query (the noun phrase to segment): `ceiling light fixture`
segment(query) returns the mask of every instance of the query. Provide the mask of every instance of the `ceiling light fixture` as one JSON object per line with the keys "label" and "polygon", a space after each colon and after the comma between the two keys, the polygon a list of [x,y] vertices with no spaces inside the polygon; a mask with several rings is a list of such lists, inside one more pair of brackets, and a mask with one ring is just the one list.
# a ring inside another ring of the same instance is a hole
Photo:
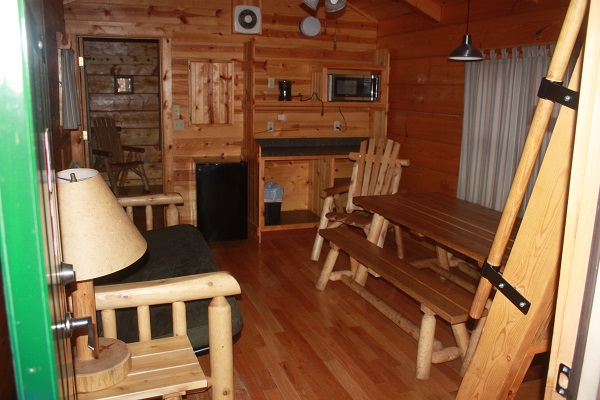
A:
{"label": "ceiling light fixture", "polygon": [[[325,0],[324,3],[326,12],[331,13],[339,11],[343,9],[346,5],[346,0]],[[317,10],[320,0],[303,0],[303,3],[311,9],[315,11]]]}
{"label": "ceiling light fixture", "polygon": [[470,0],[468,0],[467,13],[466,33],[463,37],[462,43],[455,49],[451,52],[448,58],[452,60],[465,61],[479,61],[485,59],[482,51],[471,44],[471,38],[468,32],[469,19],[470,9]]}
{"label": "ceiling light fixture", "polygon": [[326,12],[330,12],[331,13],[339,11],[343,9],[346,5],[346,0],[325,0],[325,8]]}
{"label": "ceiling light fixture", "polygon": [[319,0],[303,0],[303,3],[313,10],[316,11],[318,7]]}

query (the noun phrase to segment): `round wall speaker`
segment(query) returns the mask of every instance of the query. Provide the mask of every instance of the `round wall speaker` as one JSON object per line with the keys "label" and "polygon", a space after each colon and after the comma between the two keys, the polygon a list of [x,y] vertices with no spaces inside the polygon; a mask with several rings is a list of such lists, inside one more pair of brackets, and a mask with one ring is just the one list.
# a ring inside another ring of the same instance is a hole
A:
{"label": "round wall speaker", "polygon": [[314,17],[310,16],[303,19],[300,24],[300,30],[302,34],[308,37],[313,37],[320,33],[321,28],[321,24],[319,20]]}

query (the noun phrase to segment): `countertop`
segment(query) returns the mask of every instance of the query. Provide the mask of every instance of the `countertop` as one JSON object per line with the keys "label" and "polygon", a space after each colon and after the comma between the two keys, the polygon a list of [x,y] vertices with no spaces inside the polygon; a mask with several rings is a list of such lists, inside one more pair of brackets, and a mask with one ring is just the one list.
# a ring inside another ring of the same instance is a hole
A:
{"label": "countertop", "polygon": [[300,156],[323,155],[337,155],[348,154],[354,151],[358,151],[360,147],[360,142],[368,138],[302,138],[280,139],[255,139],[261,147],[261,154],[263,157],[284,156]]}

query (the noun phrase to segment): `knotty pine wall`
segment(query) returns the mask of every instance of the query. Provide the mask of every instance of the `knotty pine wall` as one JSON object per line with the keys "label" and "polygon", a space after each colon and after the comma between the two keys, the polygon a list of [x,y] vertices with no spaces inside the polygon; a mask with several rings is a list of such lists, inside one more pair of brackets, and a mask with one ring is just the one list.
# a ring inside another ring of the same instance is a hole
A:
{"label": "knotty pine wall", "polygon": [[[321,35],[311,38],[304,37],[299,31],[299,23],[309,14],[300,7],[301,1],[293,2],[282,0],[256,1],[254,5],[261,5],[263,22],[262,35],[250,35],[232,33],[233,4],[227,1],[195,0],[149,0],[142,3],[136,0],[71,0],[64,5],[67,33],[74,39],[85,37],[156,38],[160,40],[162,92],[164,190],[181,192],[186,204],[180,209],[183,223],[196,223],[196,209],[194,168],[196,162],[209,161],[240,157],[243,137],[243,121],[242,102],[244,91],[243,76],[244,42],[256,40],[256,46],[267,54],[278,53],[284,61],[279,61],[276,69],[283,70],[287,69],[285,60],[302,59],[304,53],[319,57],[319,61],[333,64],[344,63],[354,58],[351,54],[358,53],[357,59],[364,60],[364,53],[376,49],[376,23],[348,7],[343,17],[336,22],[329,20]],[[203,60],[234,61],[234,123],[230,125],[190,125],[188,108],[189,96],[188,62]],[[179,105],[185,126],[183,130],[173,131],[172,105]],[[331,130],[330,121],[325,121],[322,130]],[[318,16],[323,24],[324,13],[321,7]],[[299,86],[308,87],[303,81]]]}
{"label": "knotty pine wall", "polygon": [[[379,22],[377,47],[389,49],[391,58],[388,124],[387,136],[402,144],[400,157],[410,159],[412,165],[403,172],[401,186],[414,190],[425,191],[439,191],[452,195],[456,194],[460,155],[463,101],[464,73],[464,62],[450,61],[446,57],[460,42],[465,32],[467,0],[444,6],[441,23],[431,21],[417,14],[412,14],[402,18],[386,19]],[[538,2],[529,0],[474,0],[471,5],[469,31],[475,46],[485,50],[496,48],[543,44],[556,42],[568,4],[568,0],[546,0]]]}

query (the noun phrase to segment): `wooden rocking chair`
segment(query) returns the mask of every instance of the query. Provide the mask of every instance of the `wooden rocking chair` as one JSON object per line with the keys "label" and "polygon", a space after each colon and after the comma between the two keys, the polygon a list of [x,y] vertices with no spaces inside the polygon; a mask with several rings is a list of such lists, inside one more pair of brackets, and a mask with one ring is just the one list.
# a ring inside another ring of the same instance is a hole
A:
{"label": "wooden rocking chair", "polygon": [[120,128],[115,125],[115,121],[109,117],[100,117],[92,118],[92,125],[93,133],[92,137],[93,145],[92,153],[96,156],[95,169],[104,170],[108,176],[111,189],[116,196],[121,195],[120,190],[124,187],[127,175],[130,170],[141,177],[145,193],[149,193],[150,189],[141,154],[145,152],[144,148],[121,145]]}
{"label": "wooden rocking chair", "polygon": [[[347,225],[362,228],[367,235],[373,215],[366,212],[354,205],[353,200],[354,196],[379,195],[385,195],[397,192],[401,176],[402,166],[408,166],[410,161],[398,159],[400,144],[389,139],[371,139],[361,142],[360,153],[350,153],[349,158],[355,162],[353,168],[350,183],[326,189],[320,194],[324,200],[320,221],[311,256],[312,260],[317,261],[321,252],[324,238],[318,233],[321,229],[337,227],[341,225]],[[395,240],[397,245],[397,256],[403,259],[403,249],[400,228],[394,225]],[[387,229],[387,221],[378,243],[382,247]],[[341,196],[345,192],[348,196],[345,210],[341,204]]]}

